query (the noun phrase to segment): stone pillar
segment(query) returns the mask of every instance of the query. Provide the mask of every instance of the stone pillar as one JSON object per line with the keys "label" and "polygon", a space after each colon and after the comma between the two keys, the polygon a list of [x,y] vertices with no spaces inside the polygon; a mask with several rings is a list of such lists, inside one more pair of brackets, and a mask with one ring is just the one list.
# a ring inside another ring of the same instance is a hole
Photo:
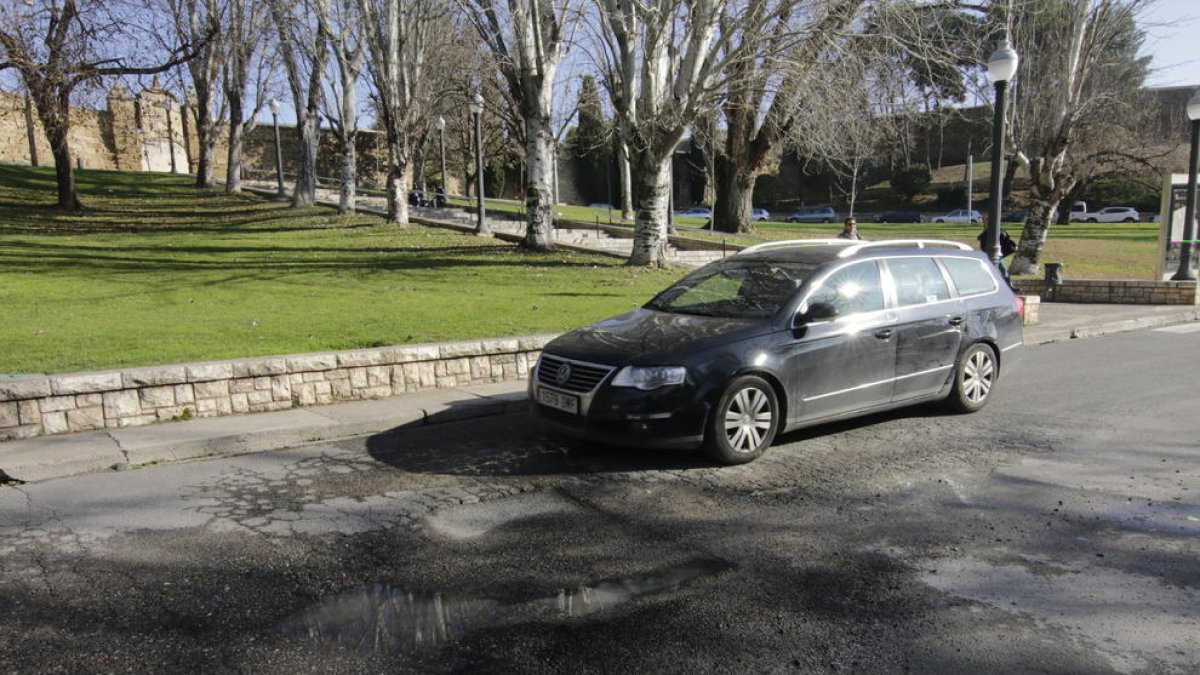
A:
{"label": "stone pillar", "polygon": [[107,96],[108,120],[111,132],[112,150],[117,170],[128,171],[142,169],[143,152],[138,131],[137,109],[133,99],[118,79]]}

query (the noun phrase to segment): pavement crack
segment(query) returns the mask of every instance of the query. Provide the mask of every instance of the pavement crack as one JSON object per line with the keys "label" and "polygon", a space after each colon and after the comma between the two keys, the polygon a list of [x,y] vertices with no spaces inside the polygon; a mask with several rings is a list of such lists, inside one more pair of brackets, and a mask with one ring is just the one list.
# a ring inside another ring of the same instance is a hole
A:
{"label": "pavement crack", "polygon": [[119,438],[114,435],[110,432],[106,432],[106,435],[114,442],[124,458],[126,464],[131,464],[129,453],[123,446],[123,445]]}

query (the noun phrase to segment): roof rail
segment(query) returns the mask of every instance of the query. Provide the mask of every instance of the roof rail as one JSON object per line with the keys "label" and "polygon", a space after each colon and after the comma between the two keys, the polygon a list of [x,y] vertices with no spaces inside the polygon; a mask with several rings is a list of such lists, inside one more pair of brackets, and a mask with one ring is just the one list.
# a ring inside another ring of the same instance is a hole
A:
{"label": "roof rail", "polygon": [[961,242],[945,240],[927,239],[909,239],[905,240],[886,240],[855,243],[838,253],[838,257],[847,257],[867,248],[886,247],[907,247],[926,248],[930,247],[951,248],[962,250],[974,250],[969,246]]}
{"label": "roof rail", "polygon": [[750,246],[738,252],[738,254],[744,254],[774,248],[789,246],[820,245],[849,245],[853,243],[851,240],[832,238],[830,239],[801,239],[770,241]]}

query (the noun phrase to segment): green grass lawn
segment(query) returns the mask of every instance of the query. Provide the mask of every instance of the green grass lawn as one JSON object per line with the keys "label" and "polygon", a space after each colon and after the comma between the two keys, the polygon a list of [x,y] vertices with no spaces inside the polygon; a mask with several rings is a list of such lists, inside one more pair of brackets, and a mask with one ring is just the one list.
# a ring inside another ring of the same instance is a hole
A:
{"label": "green grass lawn", "polygon": [[406,229],[386,226],[378,217],[341,218],[327,208],[291,209],[289,205],[195,190],[185,177],[155,174],[84,171],[78,177],[86,212],[69,216],[54,211],[53,170],[0,165],[0,373],[61,372],[561,331],[640,305],[683,272],[630,269],[614,258],[570,253],[530,254],[509,243],[417,226]]}

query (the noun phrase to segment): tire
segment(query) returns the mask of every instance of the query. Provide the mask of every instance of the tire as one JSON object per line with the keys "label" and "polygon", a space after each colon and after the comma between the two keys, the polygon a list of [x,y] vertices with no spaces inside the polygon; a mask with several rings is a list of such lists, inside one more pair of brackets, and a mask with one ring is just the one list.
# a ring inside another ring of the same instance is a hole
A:
{"label": "tire", "polygon": [[999,370],[995,352],[990,346],[984,343],[976,343],[967,349],[961,356],[955,370],[951,390],[945,401],[949,409],[962,413],[972,413],[981,409],[990,399],[990,394],[998,378]]}
{"label": "tire", "polygon": [[799,222],[798,219],[794,218],[790,218],[786,221],[789,223],[797,223]]}
{"label": "tire", "polygon": [[833,222],[831,219],[830,219],[827,218],[822,220],[822,223],[829,224]]}
{"label": "tire", "polygon": [[1095,218],[1089,218],[1085,221],[1088,223],[1096,223],[1099,221]]}
{"label": "tire", "polygon": [[1136,221],[1132,218],[1126,218],[1122,221],[1126,223],[1132,223]]}
{"label": "tire", "polygon": [[746,374],[731,381],[722,395],[708,420],[703,450],[713,459],[725,465],[745,464],[761,456],[772,443],[781,425],[781,412],[778,399],[772,386],[760,377]]}

